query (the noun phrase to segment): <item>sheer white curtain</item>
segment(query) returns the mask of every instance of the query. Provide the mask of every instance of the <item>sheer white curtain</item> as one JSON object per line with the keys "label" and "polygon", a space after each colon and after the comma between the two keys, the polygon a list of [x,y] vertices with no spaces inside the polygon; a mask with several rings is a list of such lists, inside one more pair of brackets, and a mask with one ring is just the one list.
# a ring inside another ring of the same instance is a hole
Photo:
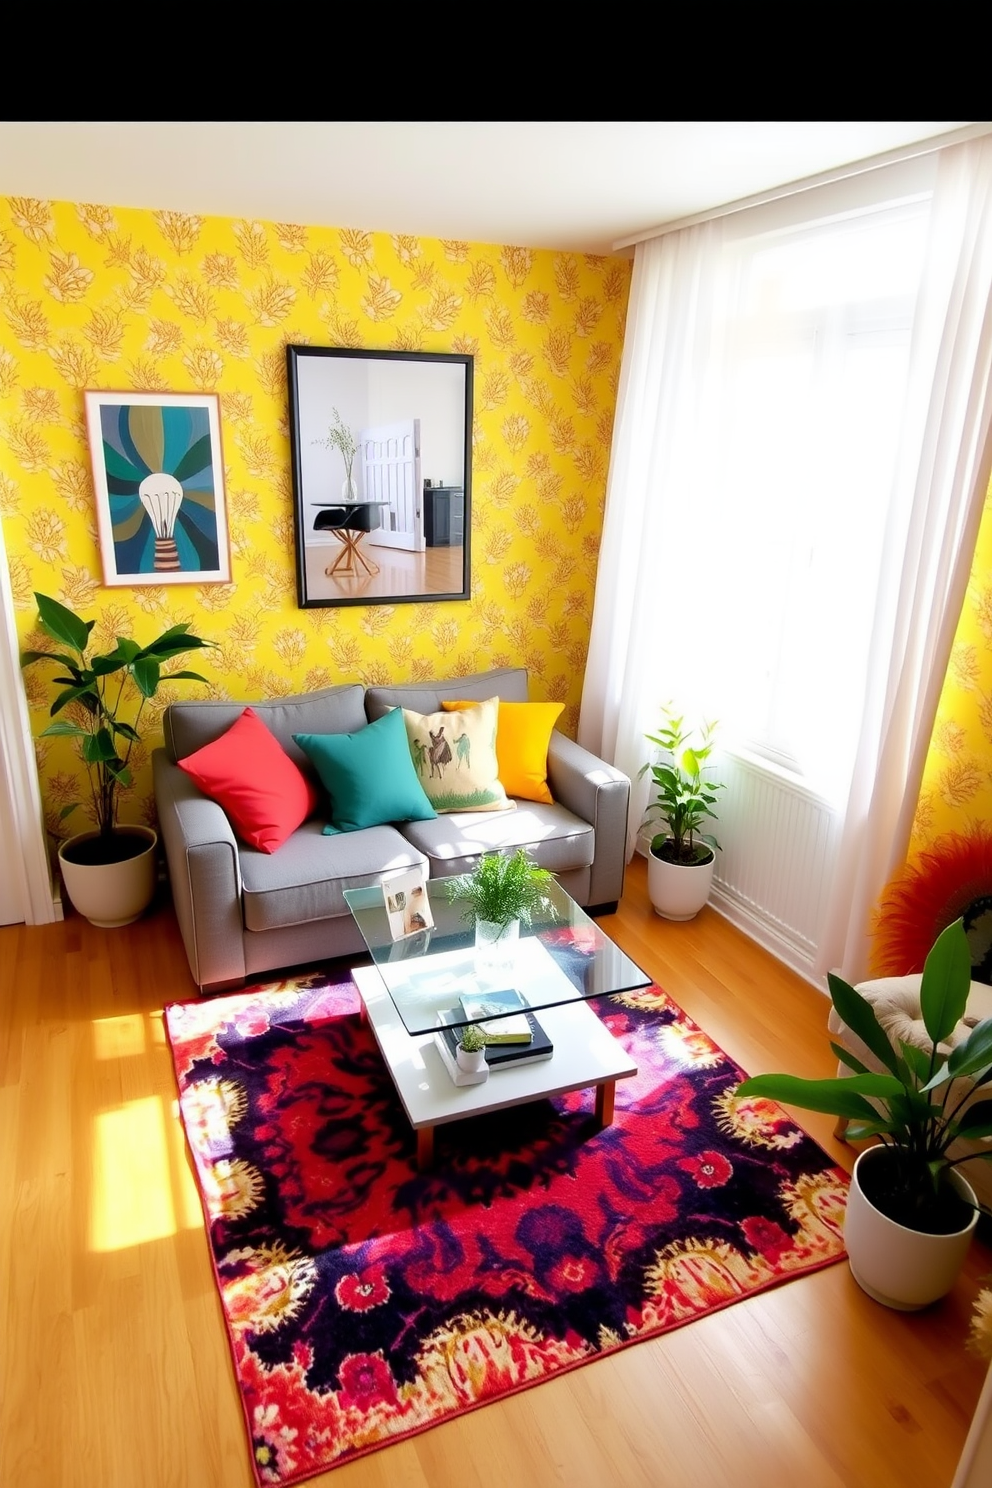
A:
{"label": "sheer white curtain", "polygon": [[860,736],[826,923],[817,958],[818,971],[841,967],[849,978],[863,976],[867,966],[871,913],[886,882],[905,856],[939,697],[966,589],[990,472],[992,409],[992,140],[985,139],[941,152],[932,207],[930,237],[914,335],[907,406],[887,542],[890,559],[878,591]]}
{"label": "sheer white curtain", "polygon": [[[722,248],[724,223],[718,219],[638,246],[635,255],[590,643],[578,729],[579,742],[618,765],[634,782],[629,818],[628,857],[632,854],[649,787],[635,778],[645,755],[644,731],[658,722],[656,676],[659,651],[670,655],[688,642],[683,618],[666,604],[666,588],[676,565],[687,562],[684,540],[678,537],[680,491],[684,489],[686,457],[695,441],[670,437],[693,416],[682,371],[692,365],[704,382],[712,323],[713,263]],[[699,547],[688,561],[698,567]]]}
{"label": "sheer white curtain", "polygon": [[[923,677],[937,657],[909,643],[910,615],[929,625],[938,595],[956,619],[980,506],[970,505],[970,523],[930,497],[931,479],[907,482],[932,442],[922,437],[939,347],[960,370],[944,382],[969,387],[981,362],[983,257],[977,250],[989,146],[977,143],[945,152],[934,202],[922,300],[914,322],[925,238],[906,229],[915,203],[933,191],[937,162],[887,171],[809,197],[664,236],[637,247],[579,738],[636,778],[661,701],[671,697],[690,714],[715,715],[752,733],[762,709],[747,705],[775,667],[780,674],[778,698],[807,693],[805,741],[784,745],[807,782],[834,756],[834,799],[843,803],[857,758],[844,844],[845,866],[836,876],[828,932],[819,949],[834,965],[836,940],[876,896],[886,876],[881,862],[863,863],[867,807],[874,789],[872,733],[887,740],[885,789],[874,800],[903,808],[916,735],[930,737],[921,687],[897,690],[903,709],[884,704],[891,662],[905,675],[898,653],[908,648]],[[956,424],[939,419],[958,484],[971,495],[980,484],[984,439],[981,409],[966,401]],[[816,307],[775,277],[777,232],[823,269],[808,280],[841,276]],[[786,622],[796,602],[828,637],[796,651]],[[896,233],[880,288],[872,289],[865,255],[884,249],[887,233]],[[846,294],[838,264],[846,258],[865,284],[835,316],[832,301]],[[760,336],[793,338],[770,357],[740,345],[758,323]],[[643,782],[632,793],[628,847],[632,851],[648,793]],[[860,604],[852,630],[867,642],[856,659],[836,623]],[[900,574],[913,541],[908,572],[933,577],[913,599]],[[898,440],[907,364],[913,368],[907,435]],[[895,732],[911,720],[915,731],[903,764],[896,759]],[[955,242],[969,269],[953,294]],[[887,851],[894,846],[896,822],[884,820],[878,831]],[[761,313],[764,291],[779,299],[777,322]],[[819,534],[809,531],[808,512],[831,513]],[[835,509],[859,480],[863,483],[841,519]],[[792,396],[792,383],[808,385],[806,412]],[[786,533],[790,505],[803,511],[803,521]],[[786,471],[789,444],[798,457],[791,485]],[[829,408],[817,424],[821,379]],[[863,423],[867,455],[850,435]],[[941,338],[952,299],[954,332]],[[869,417],[858,417],[863,398],[874,399]],[[750,433],[752,410],[768,432]],[[893,601],[906,600],[898,626]]]}

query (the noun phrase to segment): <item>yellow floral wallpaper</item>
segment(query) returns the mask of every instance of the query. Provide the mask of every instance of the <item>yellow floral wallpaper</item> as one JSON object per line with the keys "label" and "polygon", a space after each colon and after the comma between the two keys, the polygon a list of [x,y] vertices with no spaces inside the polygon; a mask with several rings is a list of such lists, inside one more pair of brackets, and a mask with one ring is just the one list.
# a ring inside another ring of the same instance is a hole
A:
{"label": "yellow floral wallpaper", "polygon": [[965,833],[974,825],[992,823],[992,484],[986,499],[968,590],[957,629],[948,672],[941,695],[908,854],[908,865],[913,866],[920,854],[950,832]]}
{"label": "yellow floral wallpaper", "polygon": [[[251,700],[352,680],[368,683],[457,675],[506,664],[529,668],[532,697],[565,703],[561,726],[574,735],[585,663],[631,267],[629,260],[365,232],[10,197],[0,199],[0,508],[22,646],[41,644],[32,592],[45,591],[97,622],[95,636],[109,645],[120,630],[143,643],[180,620],[220,646],[191,660],[210,679],[212,695]],[[471,600],[460,602],[299,610],[296,599],[285,348],[287,343],[469,353],[475,358]],[[116,588],[103,587],[82,396],[85,389],[219,393],[232,560],[231,585]],[[37,742],[46,816],[54,829],[63,803],[76,798],[80,765],[65,740]],[[147,753],[161,738],[158,715],[151,720],[121,819],[154,820]],[[44,667],[23,673],[36,733],[44,727],[52,694]],[[206,692],[201,683],[162,688],[151,707]],[[73,815],[71,831],[89,825]]]}

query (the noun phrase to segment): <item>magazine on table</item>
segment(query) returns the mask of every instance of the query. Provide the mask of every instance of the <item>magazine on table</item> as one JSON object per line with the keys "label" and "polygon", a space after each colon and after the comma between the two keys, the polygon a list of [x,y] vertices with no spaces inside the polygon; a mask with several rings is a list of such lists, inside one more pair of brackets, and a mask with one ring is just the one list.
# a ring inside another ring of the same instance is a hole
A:
{"label": "magazine on table", "polygon": [[384,878],[382,883],[386,912],[391,935],[394,941],[417,935],[434,927],[434,921],[428,895],[426,870],[421,867],[414,867]]}
{"label": "magazine on table", "polygon": [[530,1045],[533,1035],[532,1022],[528,1014],[528,1005],[519,992],[511,988],[482,993],[463,993],[459,1000],[465,1018],[479,1023],[492,1044]]}

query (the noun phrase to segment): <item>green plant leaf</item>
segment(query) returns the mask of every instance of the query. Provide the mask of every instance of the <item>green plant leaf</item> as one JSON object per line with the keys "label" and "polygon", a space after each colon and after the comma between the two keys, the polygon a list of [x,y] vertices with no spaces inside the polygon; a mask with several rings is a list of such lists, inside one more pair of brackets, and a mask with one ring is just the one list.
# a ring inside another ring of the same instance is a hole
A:
{"label": "green plant leaf", "polygon": [[188,625],[184,623],[171,627],[142,650],[143,655],[154,656],[161,660],[191,650],[212,647],[215,643],[203,640],[189,633]]}
{"label": "green plant leaf", "polygon": [[51,724],[42,731],[40,737],[52,737],[56,736],[71,737],[81,737],[86,738],[90,737],[89,731],[70,721],[63,720]]}
{"label": "green plant leaf", "polygon": [[900,1048],[902,1056],[911,1072],[924,1089],[931,1075],[931,1062],[927,1052],[900,1039]]}
{"label": "green plant leaf", "polygon": [[106,676],[125,669],[128,663],[122,655],[115,651],[102,655],[92,657],[90,664],[93,676]]}
{"label": "green plant leaf", "polygon": [[922,1016],[927,1032],[934,1044],[946,1040],[964,1014],[970,989],[971,971],[971,955],[962,921],[960,917],[939,934],[925,961],[920,994]]}
{"label": "green plant leaf", "polygon": [[884,1067],[896,1075],[899,1068],[899,1058],[884,1030],[879,1023],[870,1003],[857,992],[855,988],[831,971],[828,975],[828,983],[833,1004],[843,1021],[870,1050]]}
{"label": "green plant leaf", "polygon": [[959,1134],[971,1140],[992,1136],[992,1100],[987,1099],[973,1102],[962,1110],[954,1120]]}
{"label": "green plant leaf", "polygon": [[947,1061],[946,1071],[948,1078],[992,1074],[992,1017],[979,1022],[971,1031],[968,1038],[954,1048]]}
{"label": "green plant leaf", "polygon": [[853,1072],[866,1074],[873,1072],[849,1050],[837,1043],[831,1041],[830,1048],[838,1060]]}
{"label": "green plant leaf", "polygon": [[768,1074],[749,1078],[737,1087],[735,1094],[739,1096],[755,1096],[828,1114],[872,1122],[878,1121],[878,1114],[865,1097],[871,1096],[885,1099],[901,1093],[904,1088],[895,1077],[882,1074],[867,1073],[847,1077],[813,1080],[786,1074]]}
{"label": "green plant leaf", "polygon": [[71,672],[75,672],[78,667],[78,658],[69,656],[61,652],[37,650],[25,650],[20,653],[20,663],[22,668],[39,661],[53,661],[62,665]]}
{"label": "green plant leaf", "polygon": [[43,629],[55,639],[70,646],[79,653],[85,652],[94,621],[85,622],[72,611],[57,601],[36,591],[34,597],[38,606],[39,615]]}
{"label": "green plant leaf", "polygon": [[877,1135],[892,1134],[896,1129],[895,1124],[876,1115],[872,1121],[852,1121],[847,1129],[846,1138],[852,1142],[858,1142]]}
{"label": "green plant leaf", "polygon": [[153,656],[141,655],[134,663],[132,667],[132,675],[137,686],[143,697],[150,698],[154,696],[158,688],[160,677],[160,668],[159,661]]}
{"label": "green plant leaf", "polygon": [[101,727],[95,733],[85,735],[83,746],[83,758],[87,763],[96,764],[117,760],[118,756],[111,734],[107,728]]}

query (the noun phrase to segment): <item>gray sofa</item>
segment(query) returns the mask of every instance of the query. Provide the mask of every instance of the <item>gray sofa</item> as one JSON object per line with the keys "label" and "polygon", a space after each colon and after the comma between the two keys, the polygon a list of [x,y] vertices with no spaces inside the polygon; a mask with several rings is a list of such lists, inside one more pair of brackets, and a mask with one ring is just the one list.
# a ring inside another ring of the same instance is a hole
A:
{"label": "gray sofa", "polygon": [[[364,943],[342,895],[345,889],[377,884],[386,872],[425,863],[432,878],[468,871],[486,850],[527,846],[538,864],[551,870],[571,897],[594,914],[614,909],[623,887],[629,778],[555,729],[548,754],[548,781],[554,804],[518,801],[513,811],[464,813],[325,836],[319,809],[272,855],[253,849],[236,837],[222,808],[202,792],[176,762],[223,734],[240,716],[247,703],[204,701],[170,704],[163,716],[164,747],[152,753],[155,799],[174,905],[194,981],[202,992],[228,989],[267,972],[363,953]],[[444,699],[528,701],[527,673],[522,669],[502,669],[444,682],[368,688],[351,683],[300,696],[249,703],[298,765],[316,781],[311,764],[293,740],[293,733],[354,733],[398,705],[423,713],[439,710]]]}

